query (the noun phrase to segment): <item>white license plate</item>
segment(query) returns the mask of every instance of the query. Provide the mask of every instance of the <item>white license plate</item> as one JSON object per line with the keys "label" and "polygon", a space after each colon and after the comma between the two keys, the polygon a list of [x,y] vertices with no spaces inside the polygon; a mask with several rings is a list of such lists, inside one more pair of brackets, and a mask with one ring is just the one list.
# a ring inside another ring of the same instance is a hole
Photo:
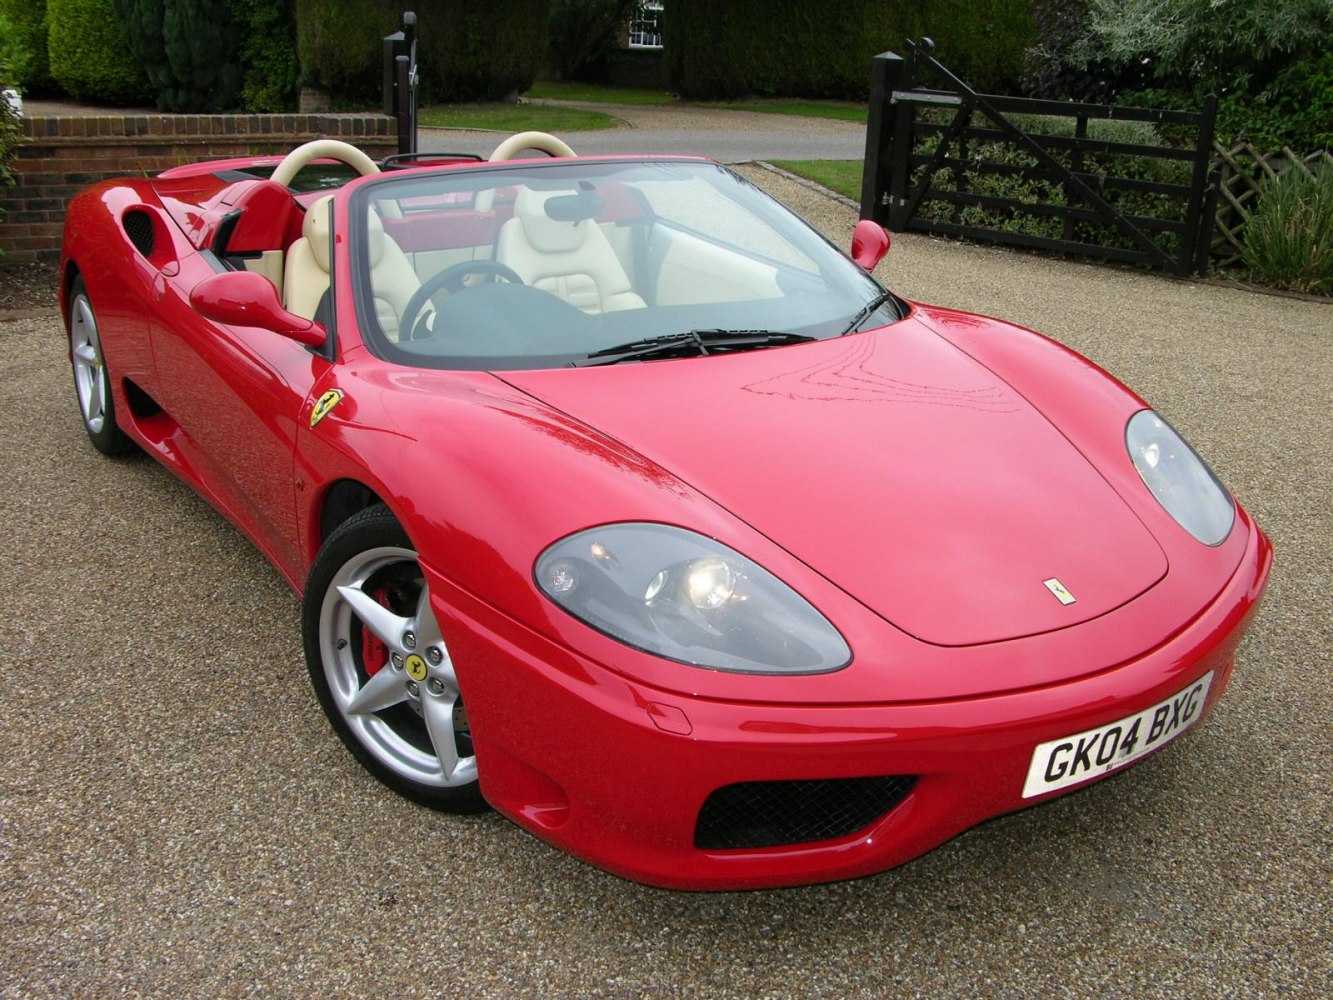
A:
{"label": "white license plate", "polygon": [[1122,767],[1161,747],[1182,733],[1200,718],[1213,675],[1209,672],[1187,688],[1175,695],[1138,713],[1100,727],[1038,745],[1033,753],[1022,796],[1026,798],[1069,787]]}

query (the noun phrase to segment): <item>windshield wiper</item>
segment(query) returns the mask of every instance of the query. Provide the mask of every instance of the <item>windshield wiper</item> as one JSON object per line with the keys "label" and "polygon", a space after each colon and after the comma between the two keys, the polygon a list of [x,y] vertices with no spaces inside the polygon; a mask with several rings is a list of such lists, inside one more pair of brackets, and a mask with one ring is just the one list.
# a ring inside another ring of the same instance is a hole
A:
{"label": "windshield wiper", "polygon": [[878,295],[864,306],[854,317],[845,329],[841,331],[840,336],[854,332],[876,311],[894,298],[893,293],[886,290]]}
{"label": "windshield wiper", "polygon": [[592,352],[585,359],[571,362],[571,366],[576,367],[617,364],[624,361],[707,355],[805,342],[816,338],[803,334],[762,330],[699,329],[639,340]]}

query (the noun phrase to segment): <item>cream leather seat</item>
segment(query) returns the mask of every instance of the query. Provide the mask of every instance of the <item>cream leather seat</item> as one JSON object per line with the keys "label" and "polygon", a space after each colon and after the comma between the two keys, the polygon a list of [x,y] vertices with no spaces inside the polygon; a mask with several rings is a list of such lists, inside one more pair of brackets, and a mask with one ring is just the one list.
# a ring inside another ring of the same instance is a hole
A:
{"label": "cream leather seat", "polygon": [[302,226],[302,235],[288,248],[284,265],[283,295],[286,308],[292,313],[312,320],[330,281],[329,268],[332,196],[325,196],[314,203],[307,209]]}
{"label": "cream leather seat", "polygon": [[529,285],[551,293],[588,313],[595,313],[645,307],[645,301],[632,290],[628,276],[602,231],[593,219],[583,219],[575,222],[555,220],[546,214],[546,202],[552,197],[575,195],[573,191],[539,191],[525,188],[517,195],[513,217],[502,226],[497,243],[496,260],[510,267]]}
{"label": "cream leather seat", "polygon": [[[312,318],[330,281],[329,263],[332,196],[326,196],[310,205],[303,224],[303,236],[292,244],[288,251],[284,279],[286,303],[288,310],[306,318]],[[399,340],[399,323],[404,309],[421,284],[410,261],[395,241],[385,232],[378,213],[369,213],[368,246],[372,293],[377,318],[383,331],[392,340]]]}

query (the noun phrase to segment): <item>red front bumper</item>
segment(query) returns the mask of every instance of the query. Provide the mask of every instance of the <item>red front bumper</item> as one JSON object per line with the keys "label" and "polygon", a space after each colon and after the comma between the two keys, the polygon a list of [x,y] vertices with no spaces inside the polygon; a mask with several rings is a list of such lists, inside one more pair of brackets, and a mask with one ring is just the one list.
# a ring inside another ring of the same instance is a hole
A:
{"label": "red front bumper", "polygon": [[[483,792],[495,808],[538,836],[601,868],[638,881],[678,889],[736,889],[793,885],[858,877],[905,863],[985,819],[1064,793],[1022,799],[1024,780],[1035,745],[1121,719],[1174,695],[1211,670],[1214,674],[1204,715],[1228,686],[1236,647],[1260,599],[1272,559],[1271,544],[1254,527],[1243,560],[1223,591],[1171,640],[1113,669],[1058,685],[1001,695],[933,703],[838,706],[803,706],[730,703],[693,698],[644,686],[550,642],[431,575],[432,596],[459,669],[472,722]],[[696,825],[703,803],[714,790],[735,783],[886,776],[917,775],[916,785],[900,803],[862,829],[838,839],[780,847],[705,851],[695,846]]]}

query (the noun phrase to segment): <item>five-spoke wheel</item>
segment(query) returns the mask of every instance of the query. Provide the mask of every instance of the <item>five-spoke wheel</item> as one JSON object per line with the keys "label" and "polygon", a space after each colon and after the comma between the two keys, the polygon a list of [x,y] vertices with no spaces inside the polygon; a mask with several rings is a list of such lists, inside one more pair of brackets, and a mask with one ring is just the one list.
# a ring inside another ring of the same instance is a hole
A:
{"label": "five-spoke wheel", "polygon": [[68,325],[71,361],[77,398],[86,431],[92,444],[105,455],[118,455],[134,450],[134,444],[119,428],[95,313],[83,277],[75,277],[70,289]]}
{"label": "five-spoke wheel", "polygon": [[312,567],[304,601],[305,650],[311,677],[323,708],[346,745],[371,774],[400,793],[432,807],[461,812],[482,809],[470,731],[448,647],[430,607],[429,590],[405,532],[385,506],[375,506],[349,519],[329,537]]}

